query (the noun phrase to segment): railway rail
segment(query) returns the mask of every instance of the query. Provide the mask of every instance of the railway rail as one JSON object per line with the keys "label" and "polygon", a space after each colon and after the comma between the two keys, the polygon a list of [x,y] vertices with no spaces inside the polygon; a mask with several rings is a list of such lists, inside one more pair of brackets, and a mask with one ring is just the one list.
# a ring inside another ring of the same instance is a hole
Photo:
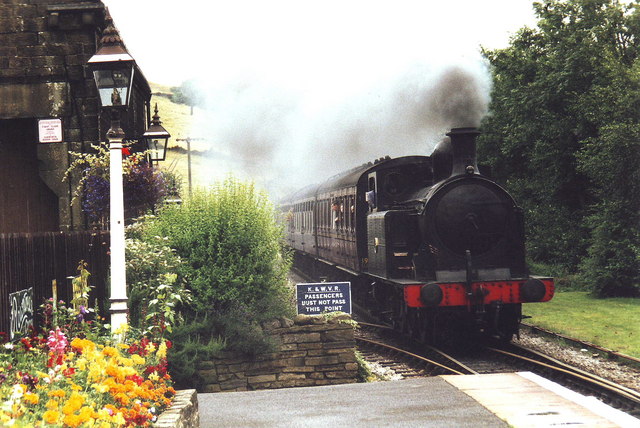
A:
{"label": "railway rail", "polygon": [[635,357],[623,354],[616,351],[599,346],[589,342],[584,341],[561,334],[553,332],[549,330],[526,323],[521,323],[521,326],[526,330],[536,335],[564,342],[576,347],[593,351],[605,356],[611,360],[618,361],[623,363],[640,367],[640,359]]}
{"label": "railway rail", "polygon": [[[515,344],[509,344],[498,347],[486,346],[482,351],[463,356],[454,356],[449,353],[434,347],[422,345],[419,354],[400,349],[404,346],[411,347],[416,345],[407,343],[395,346],[383,343],[386,339],[383,338],[375,344],[378,349],[388,348],[393,351],[385,351],[392,357],[403,354],[404,361],[415,359],[421,363],[416,362],[412,365],[423,364],[438,364],[433,367],[445,367],[450,371],[441,374],[436,368],[426,372],[422,375],[457,374],[471,374],[503,372],[508,371],[531,371],[562,384],[571,389],[586,395],[592,395],[612,406],[635,416],[640,416],[640,393],[636,391],[618,384],[555,359],[540,352]],[[382,332],[394,330],[389,326],[360,322],[361,328]],[[357,338],[358,346],[371,346],[365,343],[371,339]]]}
{"label": "railway rail", "polygon": [[581,393],[595,396],[606,403],[635,416],[640,416],[640,393],[596,375],[577,368],[548,356],[540,352],[532,350],[516,344],[510,344],[501,349],[489,347],[487,349],[504,357],[521,362],[524,368],[542,375]]}
{"label": "railway rail", "polygon": [[389,355],[393,358],[399,358],[405,363],[414,368],[418,368],[422,375],[429,376],[444,374],[478,374],[476,372],[451,356],[435,348],[429,347],[430,352],[421,352],[421,355],[408,349],[412,345],[405,343],[396,343],[392,344],[386,343],[390,340],[382,338],[377,340],[365,337],[365,333],[361,329],[376,330],[380,332],[390,332],[394,331],[390,326],[375,324],[363,322],[359,322],[360,331],[356,335],[356,342],[361,350],[367,350],[374,349],[379,353],[385,355]]}

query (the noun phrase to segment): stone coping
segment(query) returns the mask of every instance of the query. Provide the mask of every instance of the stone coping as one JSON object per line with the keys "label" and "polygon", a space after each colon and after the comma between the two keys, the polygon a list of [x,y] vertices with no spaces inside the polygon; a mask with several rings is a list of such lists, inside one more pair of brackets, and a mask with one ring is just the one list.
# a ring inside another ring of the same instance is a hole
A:
{"label": "stone coping", "polygon": [[195,389],[189,389],[187,390],[181,390],[177,391],[173,399],[170,407],[160,414],[153,427],[166,428],[176,428],[199,427],[199,415],[198,408],[197,393]]}

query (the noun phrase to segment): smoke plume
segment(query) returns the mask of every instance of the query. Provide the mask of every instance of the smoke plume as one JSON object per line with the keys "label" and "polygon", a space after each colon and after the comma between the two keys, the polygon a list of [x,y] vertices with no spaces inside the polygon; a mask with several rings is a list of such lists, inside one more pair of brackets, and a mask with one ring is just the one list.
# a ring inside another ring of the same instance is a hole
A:
{"label": "smoke plume", "polygon": [[208,121],[205,129],[194,130],[195,133],[211,136],[211,144],[218,154],[223,153],[228,167],[237,175],[247,175],[264,186],[277,198],[287,192],[312,183],[321,181],[336,173],[382,156],[429,155],[439,140],[453,127],[478,126],[488,109],[491,80],[485,63],[475,62],[435,67],[422,64],[416,65],[394,78],[383,81],[346,100],[309,108],[303,94],[288,91],[258,79],[245,79],[217,89],[204,89],[208,96]]}

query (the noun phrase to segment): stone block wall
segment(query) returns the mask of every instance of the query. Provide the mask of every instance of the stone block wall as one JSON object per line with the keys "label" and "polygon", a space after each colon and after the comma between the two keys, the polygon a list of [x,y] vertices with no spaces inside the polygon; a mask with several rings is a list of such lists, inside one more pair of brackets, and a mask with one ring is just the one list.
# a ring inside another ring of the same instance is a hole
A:
{"label": "stone block wall", "polygon": [[40,177],[58,198],[59,226],[61,230],[78,229],[82,219],[79,209],[70,206],[71,197],[68,183],[61,181],[68,164],[67,150],[84,151],[90,143],[98,140],[98,116],[100,107],[92,77],[85,72],[86,63],[96,49],[96,40],[104,20],[104,4],[98,0],[3,0],[0,4],[0,101],[0,120],[32,119],[28,126],[32,128],[36,127],[35,119],[61,118],[63,131],[63,143],[40,145],[37,152]]}
{"label": "stone block wall", "polygon": [[[24,127],[33,132],[22,132],[25,136],[37,131],[37,119],[59,118],[61,122],[64,142],[38,145],[37,158],[39,179],[58,197],[58,224],[60,230],[84,230],[86,221],[78,204],[70,206],[73,190],[67,181],[61,181],[69,164],[68,151],[81,152],[91,151],[91,145],[104,140],[109,126],[109,116],[101,113],[101,106],[92,76],[86,63],[96,51],[105,23],[105,4],[99,0],[1,0],[0,5],[0,121],[10,128]],[[129,138],[138,139],[150,122],[149,105],[151,94],[148,85],[142,77],[134,86],[132,94],[132,105],[123,116],[122,126]],[[7,162],[0,159],[0,168],[20,168]],[[79,179],[77,175],[71,178],[74,184]],[[38,141],[27,141],[32,145]]]}
{"label": "stone block wall", "polygon": [[350,323],[344,323],[351,318],[346,314],[327,319],[323,316],[299,316],[293,321],[285,319],[276,321],[265,327],[280,345],[277,352],[250,357],[234,353],[226,352],[218,358],[200,363],[198,373],[204,380],[204,389],[200,392],[223,392],[292,387],[355,383],[358,369],[355,356],[354,329]]}
{"label": "stone block wall", "polygon": [[199,426],[199,418],[197,394],[194,389],[177,391],[173,399],[170,407],[161,414],[153,425],[158,428],[187,428]]}

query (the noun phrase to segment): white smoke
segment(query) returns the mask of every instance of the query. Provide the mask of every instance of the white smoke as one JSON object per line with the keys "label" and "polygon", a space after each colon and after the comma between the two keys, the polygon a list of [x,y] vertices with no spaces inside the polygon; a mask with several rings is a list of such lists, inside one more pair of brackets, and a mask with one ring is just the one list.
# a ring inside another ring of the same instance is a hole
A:
{"label": "white smoke", "polygon": [[225,157],[226,167],[238,175],[251,177],[269,190],[274,198],[281,197],[283,193],[319,181],[344,170],[382,156],[429,155],[435,145],[451,127],[478,126],[488,109],[491,84],[490,74],[485,63],[476,60],[468,62],[436,66],[417,64],[394,77],[381,81],[348,98],[321,105],[310,105],[304,94],[285,90],[276,84],[253,78],[245,78],[217,88],[203,88],[207,95],[207,125],[193,131],[193,134],[207,135],[218,159]]}

